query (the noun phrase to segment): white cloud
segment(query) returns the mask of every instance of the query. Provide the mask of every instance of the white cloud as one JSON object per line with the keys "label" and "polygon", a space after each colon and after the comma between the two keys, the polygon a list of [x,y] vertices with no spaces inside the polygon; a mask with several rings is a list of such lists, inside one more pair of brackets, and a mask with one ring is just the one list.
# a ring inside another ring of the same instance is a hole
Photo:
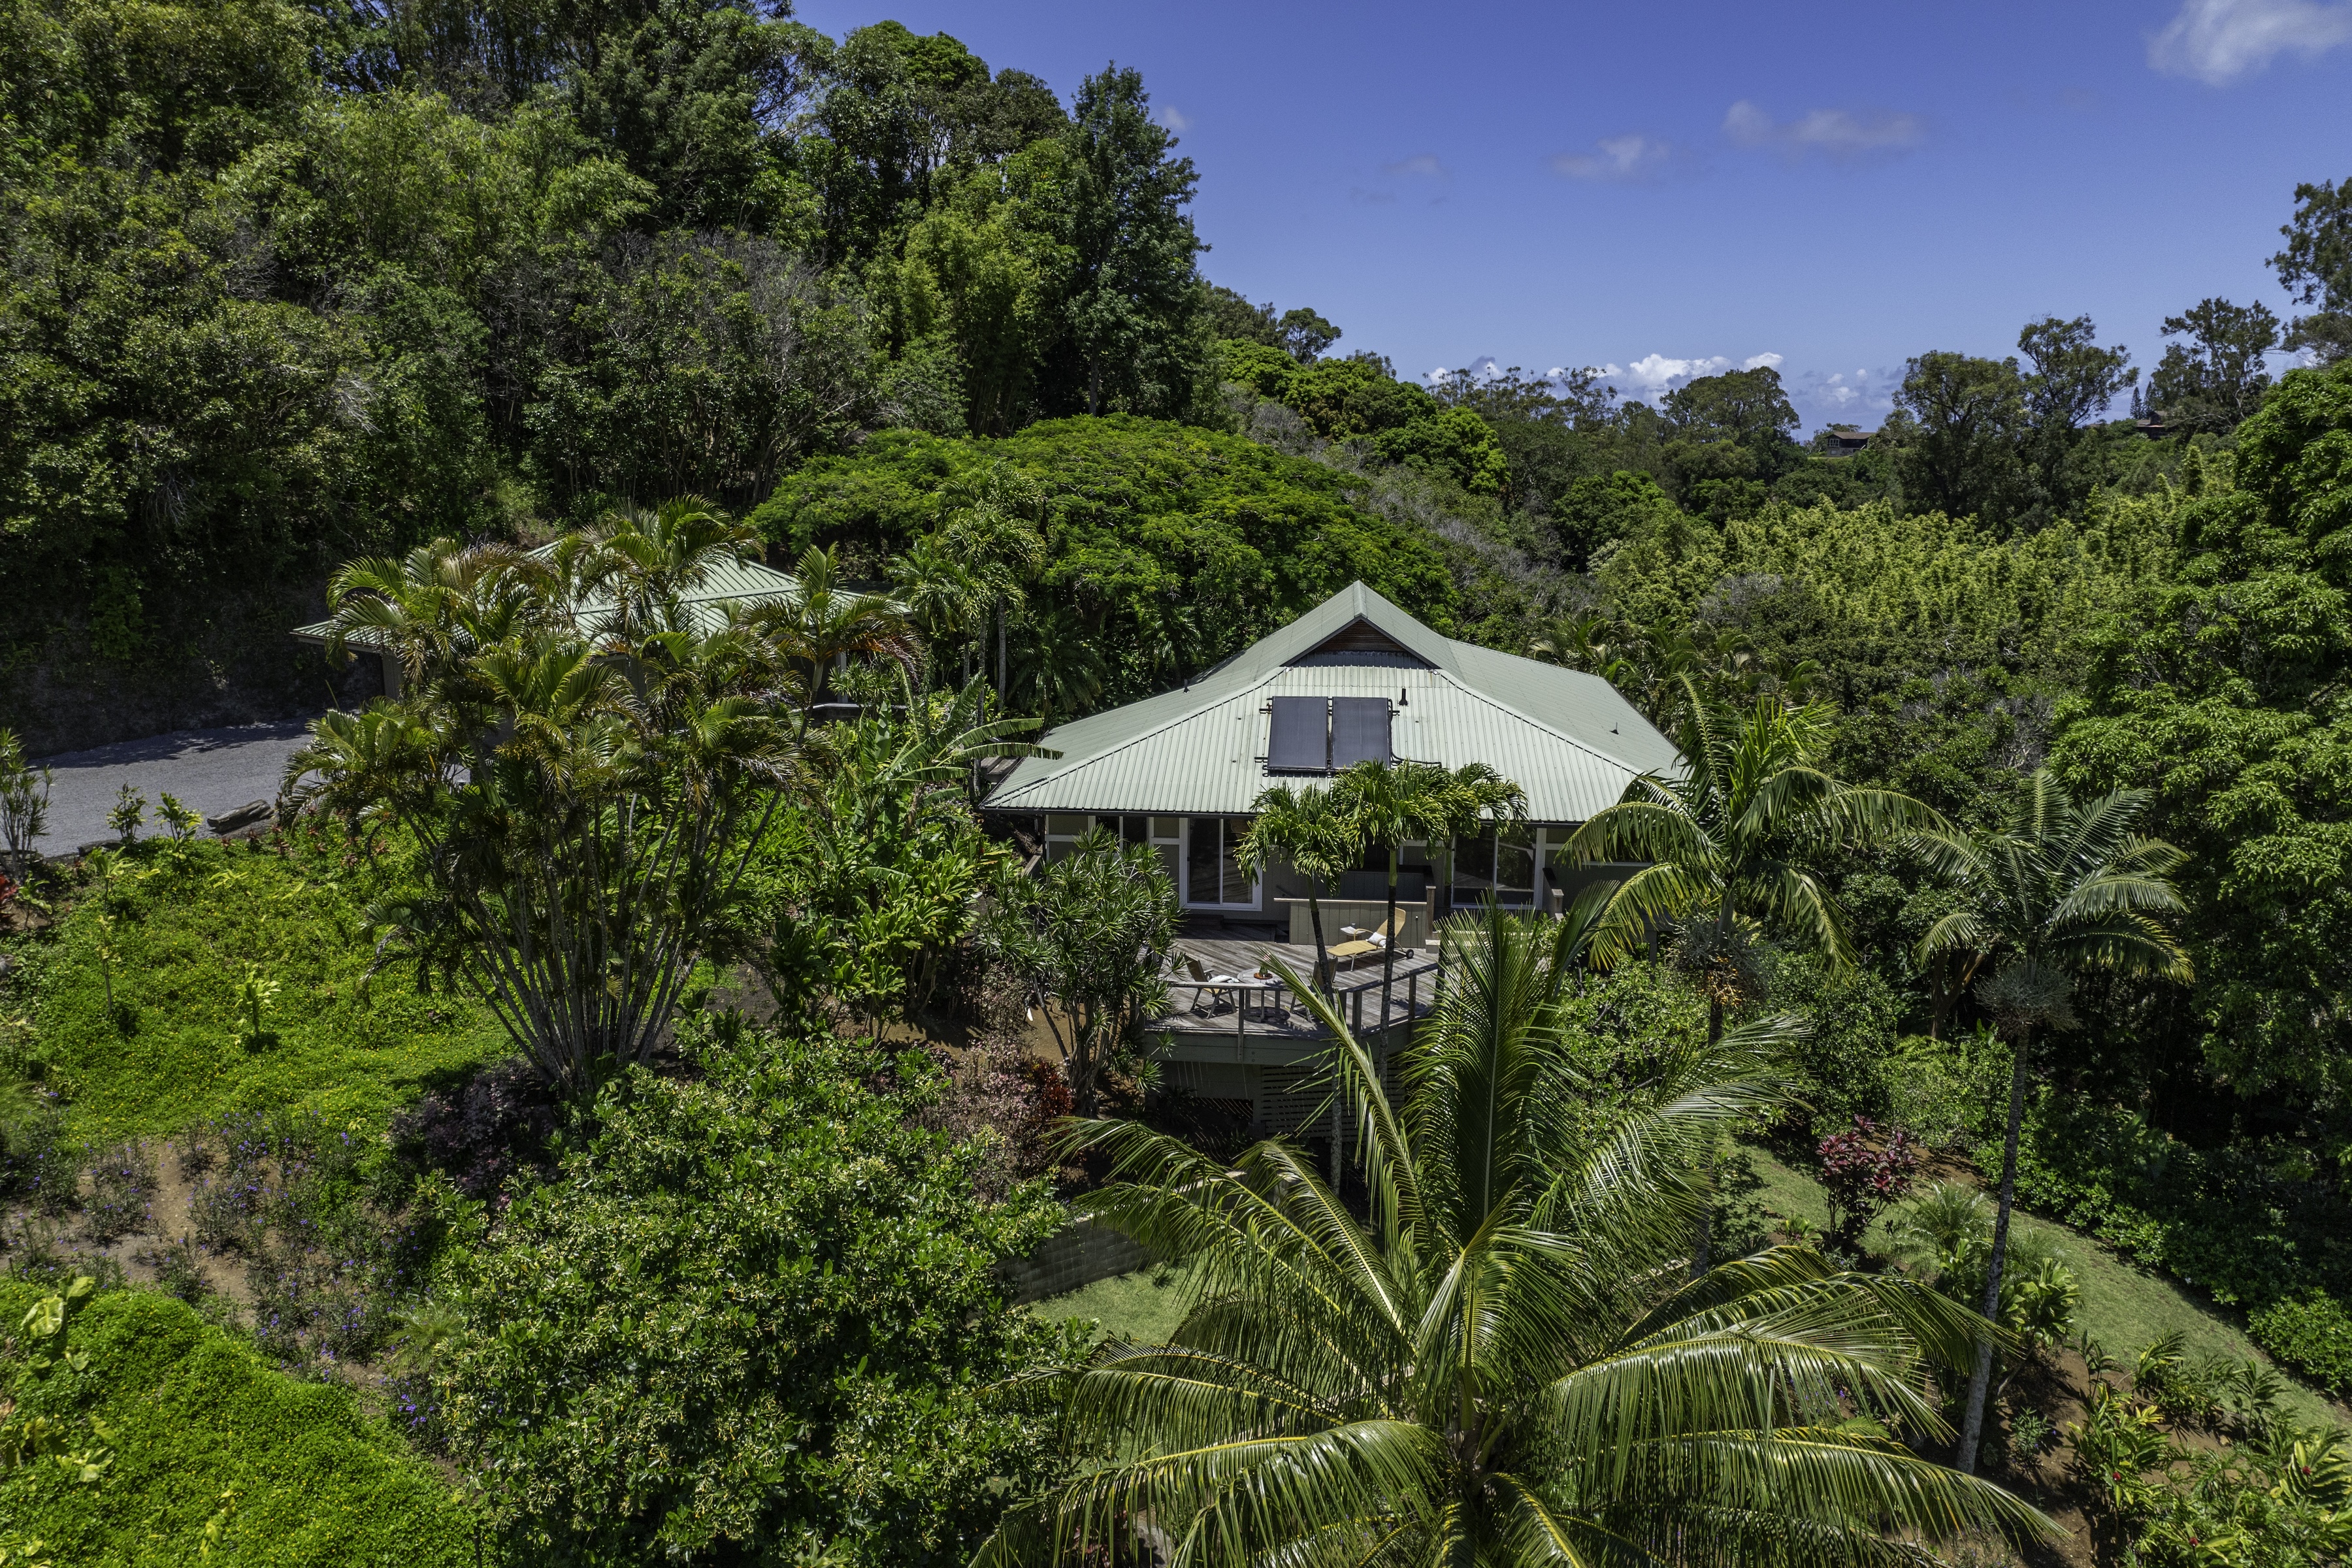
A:
{"label": "white cloud", "polygon": [[2352,4],[2318,4],[2312,0],[2186,0],[2173,20],[2148,42],[2148,63],[2160,71],[2193,77],[2213,85],[2224,85],[2250,70],[2259,70],[2279,54],[2293,49],[2308,58],[2352,40]]}
{"label": "white cloud", "polygon": [[1885,418],[1892,408],[1891,392],[1901,381],[1901,371],[1861,369],[1826,374],[1814,370],[1793,379],[1790,384],[1791,401],[1810,422],[1868,426]]}
{"label": "white cloud", "polygon": [[[1655,403],[1667,393],[1697,379],[1731,371],[1735,362],[1722,355],[1685,358],[1671,357],[1654,353],[1628,364],[1609,363],[1599,367],[1599,372],[1636,399]],[[1784,363],[1783,355],[1767,351],[1739,362],[1738,369],[1751,370],[1769,366],[1776,369]],[[1557,366],[1548,374],[1554,378],[1562,377],[1566,373]]]}
{"label": "white cloud", "polygon": [[1188,131],[1192,123],[1188,117],[1171,106],[1163,106],[1160,111],[1160,119],[1167,128],[1179,132]]}
{"label": "white cloud", "polygon": [[1815,109],[1790,121],[1778,121],[1750,100],[1735,102],[1727,112],[1722,130],[1737,144],[1752,147],[1776,146],[1794,156],[1815,152],[1843,158],[1903,151],[1917,144],[1924,138],[1925,122],[1916,114],[1879,110],[1859,113],[1841,109]]}
{"label": "white cloud", "polygon": [[1640,134],[1630,134],[1600,140],[1593,153],[1558,153],[1550,161],[1555,171],[1569,177],[1590,180],[1618,181],[1638,180],[1655,174],[1670,158],[1673,153],[1668,143]]}
{"label": "white cloud", "polygon": [[1732,363],[1727,357],[1673,358],[1654,353],[1625,366],[1611,363],[1601,367],[1602,374],[1622,384],[1630,384],[1629,395],[1642,400],[1654,402],[1688,381],[1727,371]]}
{"label": "white cloud", "polygon": [[1434,154],[1422,153],[1383,165],[1383,172],[1391,176],[1440,177],[1445,173],[1443,163]]}
{"label": "white cloud", "polygon": [[1433,385],[1444,378],[1457,374],[1465,374],[1480,384],[1495,380],[1504,373],[1493,355],[1483,355],[1461,366],[1437,366],[1423,375],[1424,384]]}

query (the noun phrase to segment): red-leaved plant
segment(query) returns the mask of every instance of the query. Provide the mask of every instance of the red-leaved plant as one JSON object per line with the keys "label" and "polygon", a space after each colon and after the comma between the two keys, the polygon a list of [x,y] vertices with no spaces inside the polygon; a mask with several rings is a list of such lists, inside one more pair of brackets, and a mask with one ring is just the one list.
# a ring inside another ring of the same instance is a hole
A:
{"label": "red-leaved plant", "polygon": [[1906,1194],[1921,1164],[1921,1147],[1902,1126],[1889,1127],[1881,1142],[1878,1127],[1869,1119],[1856,1115],[1852,1129],[1822,1140],[1816,1150],[1822,1165],[1822,1181],[1832,1205],[1832,1232],[1841,1246],[1855,1247],[1872,1216]]}

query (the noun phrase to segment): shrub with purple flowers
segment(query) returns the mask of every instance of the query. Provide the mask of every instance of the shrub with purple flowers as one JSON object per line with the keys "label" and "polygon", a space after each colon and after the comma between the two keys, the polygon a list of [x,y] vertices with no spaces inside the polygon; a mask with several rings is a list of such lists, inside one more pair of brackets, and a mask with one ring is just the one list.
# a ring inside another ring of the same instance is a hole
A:
{"label": "shrub with purple flowers", "polygon": [[66,1136],[62,1118],[53,1104],[44,1103],[0,1131],[0,1193],[26,1201],[42,1214],[53,1216],[67,1213],[78,1200],[88,1148]]}
{"label": "shrub with purple flowers", "polygon": [[1879,1127],[1869,1119],[1857,1115],[1851,1129],[1821,1141],[1817,1152],[1822,1166],[1822,1180],[1832,1205],[1832,1232],[1844,1247],[1857,1247],[1870,1218],[1908,1192],[1921,1162],[1920,1145],[1900,1126],[1888,1127],[1882,1138]]}
{"label": "shrub with purple flowers", "polygon": [[414,1216],[385,1213],[373,1203],[361,1170],[369,1142],[310,1112],[278,1111],[229,1115],[190,1130],[181,1139],[183,1167],[191,1179],[190,1210],[196,1242],[211,1252],[241,1259],[252,1301],[248,1324],[257,1344],[289,1370],[332,1378],[343,1363],[379,1350],[394,1330],[399,1307],[412,1295],[438,1229]]}
{"label": "shrub with purple flowers", "polygon": [[157,1186],[155,1158],[142,1142],[132,1141],[97,1150],[89,1168],[89,1189],[83,1201],[85,1230],[93,1241],[103,1242],[148,1230],[152,1221],[152,1204]]}

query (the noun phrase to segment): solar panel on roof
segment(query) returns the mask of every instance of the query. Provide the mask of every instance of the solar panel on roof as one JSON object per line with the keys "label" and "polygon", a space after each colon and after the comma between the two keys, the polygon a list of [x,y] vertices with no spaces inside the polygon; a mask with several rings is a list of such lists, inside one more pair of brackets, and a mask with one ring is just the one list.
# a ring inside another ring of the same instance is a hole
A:
{"label": "solar panel on roof", "polygon": [[1326,772],[1329,766],[1327,720],[1329,700],[1318,697],[1275,697],[1271,704],[1272,717],[1266,765],[1269,772]]}
{"label": "solar panel on roof", "polygon": [[1333,700],[1331,762],[1334,768],[1343,768],[1362,760],[1385,763],[1392,760],[1391,739],[1391,709],[1388,699],[1340,697]]}

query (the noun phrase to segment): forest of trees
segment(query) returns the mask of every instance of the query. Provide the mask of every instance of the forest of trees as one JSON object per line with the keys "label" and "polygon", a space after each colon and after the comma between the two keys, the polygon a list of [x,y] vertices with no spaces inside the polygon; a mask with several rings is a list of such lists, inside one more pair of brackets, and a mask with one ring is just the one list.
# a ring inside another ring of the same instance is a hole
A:
{"label": "forest of trees", "polygon": [[[1255,302],[1219,285],[1189,213],[1198,177],[1131,68],[1057,84],[887,21],[830,38],[776,4],[11,0],[1,21],[0,721],[34,755],[186,726],[355,707],[376,691],[369,661],[330,663],[285,635],[324,614],[331,573],[424,546],[534,545],[620,519],[648,551],[755,547],[774,565],[889,590],[910,626],[794,646],[818,697],[835,655],[878,649],[911,671],[876,710],[919,726],[921,685],[990,742],[1175,686],[1360,578],[1445,634],[1603,675],[1664,724],[1685,688],[1824,703],[1811,761],[1846,786],[1900,792],[1962,834],[2000,831],[2045,790],[2147,792],[2138,830],[2178,847],[2183,965],[2084,975],[2024,1119],[2024,1200],[2251,1313],[2260,1342],[2321,1379],[2352,1373],[2352,178],[2283,191],[2275,277],[2304,314],[2206,297],[2126,347],[2084,315],[2028,321],[1999,358],[1922,347],[1867,442],[1805,432],[1775,369],[1738,370],[1633,401],[1595,373],[1457,372],[1412,382],[1306,302]],[[857,1021],[982,973],[971,894],[1005,859],[959,795],[984,745],[878,738],[848,725],[772,767],[807,789],[763,834],[764,953]],[[989,1247],[1027,1246],[1058,1221],[1040,1190],[1002,1213],[965,1191],[987,1161],[930,1117],[939,1085],[825,1035],[667,1085],[561,1156],[584,1189],[604,1160],[658,1186],[666,1118],[745,1163],[783,1137],[882,1147],[894,1172],[954,1171],[903,1202],[961,1248],[902,1295],[990,1310]],[[1891,837],[1811,868],[1851,925],[1851,969],[1790,957],[1773,995],[1808,1021],[1801,1055],[1816,1123],[1899,1110],[1894,1042],[1990,1040],[1988,1007],[1930,938],[1962,896]],[[1035,1324],[965,1343],[929,1319],[917,1369],[951,1365],[960,1393],[936,1407],[845,1356],[830,1400],[890,1408],[894,1432],[977,1422],[998,1455],[908,1487],[954,1502],[940,1561],[996,1515],[995,1482],[1052,1470],[1036,1431],[980,1410],[976,1384],[1048,1353]],[[483,1297],[544,1286],[541,1320],[592,1319],[606,1301],[555,1259],[625,1211],[556,1200],[548,1185],[504,1228],[457,1229]],[[489,1398],[450,1408],[456,1443],[572,1468],[544,1518],[603,1486],[649,1508],[590,1436],[540,1432]],[[729,1194],[728,1249],[826,1205],[805,1169],[741,1192],[715,1166],[677,1180]],[[478,1338],[466,1365],[503,1388],[552,1387],[572,1344]],[[90,1037],[119,1047],[115,913],[88,941]],[[661,1530],[724,1531],[738,1450],[698,1427],[725,1483]],[[305,845],[310,867],[395,883],[373,839]],[[680,712],[739,701],[727,670],[671,670]],[[138,925],[166,901],[142,881],[102,882],[86,896]],[[853,1531],[830,1478],[803,1476],[813,1532]],[[1626,1007],[1683,1017],[1663,978],[1619,979]],[[765,1412],[761,1464],[786,1465],[796,1415]],[[463,1110],[528,1142],[484,1079]],[[448,923],[415,940],[448,963],[474,937]],[[708,1289],[719,1336],[766,1333]],[[1660,1230],[1625,1255],[1650,1268],[1682,1242]],[[380,735],[355,718],[333,738],[356,758]],[[1381,1157],[1402,1173],[1425,1155],[1400,1132]],[[882,1439],[844,1470],[892,1474]],[[416,992],[416,1037],[452,1026]]]}

